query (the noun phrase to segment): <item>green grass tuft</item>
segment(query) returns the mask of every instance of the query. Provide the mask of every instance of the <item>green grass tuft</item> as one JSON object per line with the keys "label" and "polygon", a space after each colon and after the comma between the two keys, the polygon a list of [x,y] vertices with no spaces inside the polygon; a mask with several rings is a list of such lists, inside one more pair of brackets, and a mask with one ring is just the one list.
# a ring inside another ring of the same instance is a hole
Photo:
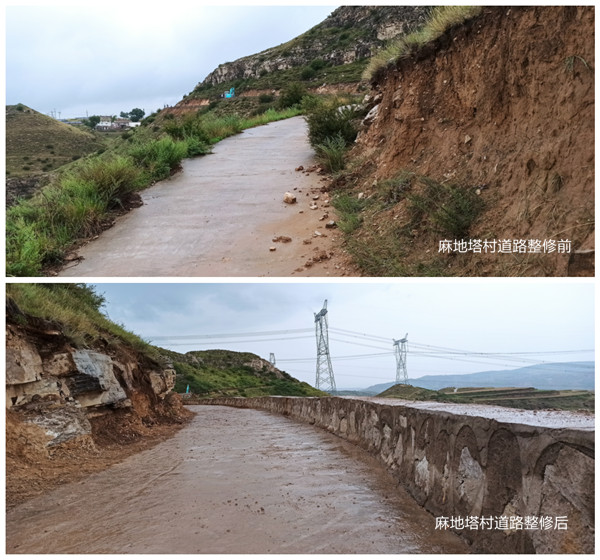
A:
{"label": "green grass tuft", "polygon": [[43,189],[35,196],[9,209],[6,217],[7,237],[6,241],[7,259],[7,275],[12,276],[33,276],[39,274],[43,267],[59,261],[65,248],[76,239],[93,235],[101,231],[101,223],[108,210],[121,205],[123,198],[139,186],[140,172],[132,163],[130,159],[117,156],[111,159],[98,159],[92,160],[64,175],[56,182]]}
{"label": "green grass tuft", "polygon": [[346,234],[350,234],[356,230],[361,226],[363,220],[362,213],[368,203],[366,199],[359,199],[355,196],[346,193],[342,193],[333,198],[332,203],[339,216],[338,225],[339,229]]}
{"label": "green grass tuft", "polygon": [[482,6],[439,6],[432,9],[426,22],[419,30],[393,40],[374,55],[369,61],[363,73],[363,79],[371,80],[385,67],[395,64],[398,60],[408,57],[413,53],[441,36],[449,29],[477,16],[482,10]]}
{"label": "green grass tuft", "polygon": [[176,141],[167,137],[156,140],[152,140],[148,142],[134,146],[131,150],[131,155],[136,164],[146,170],[152,180],[159,180],[168,177],[172,171],[176,169],[187,155],[188,151],[188,144],[184,141]]}
{"label": "green grass tuft", "polygon": [[326,138],[322,144],[318,144],[315,148],[317,158],[324,170],[331,173],[335,173],[342,170],[345,165],[345,156],[347,149],[347,144],[343,137],[339,134],[335,135],[337,136]]}
{"label": "green grass tuft", "polygon": [[420,177],[421,182],[426,186],[422,193],[408,194],[409,208],[413,216],[413,223],[422,222],[425,218],[433,225],[433,229],[442,235],[456,239],[461,239],[467,237],[471,225],[483,208],[483,203],[480,197],[471,189],[455,185],[445,185],[426,177]]}

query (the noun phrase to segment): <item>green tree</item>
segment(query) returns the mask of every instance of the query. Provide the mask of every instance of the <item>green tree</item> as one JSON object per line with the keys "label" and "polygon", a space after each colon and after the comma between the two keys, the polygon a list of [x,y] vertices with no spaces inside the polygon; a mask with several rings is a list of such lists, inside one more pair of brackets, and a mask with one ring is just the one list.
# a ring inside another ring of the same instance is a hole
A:
{"label": "green tree", "polygon": [[312,67],[308,66],[301,71],[300,78],[304,81],[310,80],[315,77],[316,73],[316,72]]}
{"label": "green tree", "polygon": [[120,117],[123,118],[130,118],[130,114],[123,111],[120,112]]}
{"label": "green tree", "polygon": [[306,94],[306,90],[303,85],[297,82],[292,82],[283,88],[281,91],[278,102],[279,107],[283,109],[286,108],[291,107],[300,103],[302,99]]}
{"label": "green tree", "polygon": [[100,121],[100,116],[94,115],[83,121],[86,126],[93,129]]}
{"label": "green tree", "polygon": [[129,118],[130,118],[132,122],[139,122],[144,117],[145,113],[145,111],[139,108],[133,108],[129,113]]}

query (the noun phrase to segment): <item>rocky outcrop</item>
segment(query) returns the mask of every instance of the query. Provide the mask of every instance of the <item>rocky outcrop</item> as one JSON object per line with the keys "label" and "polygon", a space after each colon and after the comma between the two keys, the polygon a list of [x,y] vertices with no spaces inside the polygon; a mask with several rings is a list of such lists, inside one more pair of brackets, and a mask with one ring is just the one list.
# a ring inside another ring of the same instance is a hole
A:
{"label": "rocky outcrop", "polygon": [[[542,413],[512,410],[503,418],[466,405],[456,412],[451,405],[438,405],[429,410],[426,405],[402,404],[343,398],[260,397],[251,399],[225,398],[206,400],[200,403],[263,409],[321,427],[364,448],[377,457],[422,506],[439,518],[446,518],[471,545],[475,552],[536,553],[594,553],[594,418],[585,418],[581,421],[568,413],[549,413],[541,420]],[[459,526],[455,519],[475,519],[490,520],[491,525]],[[541,529],[540,520],[550,519],[552,527]]]}
{"label": "rocky outcrop", "polygon": [[214,85],[239,79],[258,78],[264,74],[307,65],[316,58],[336,66],[350,63],[370,56],[387,40],[411,29],[423,22],[428,7],[420,6],[345,6],[337,9],[324,21],[303,35],[287,43],[244,58],[222,64],[206,77],[201,85]]}
{"label": "rocky outcrop", "polygon": [[91,419],[121,411],[127,411],[150,420],[174,386],[175,371],[152,361],[122,344],[92,349],[74,347],[57,326],[38,320],[31,323],[21,324],[8,321],[6,341],[6,407],[20,413],[27,422],[31,422],[43,428],[48,438],[48,445],[56,445],[80,436],[89,436],[92,430]]}

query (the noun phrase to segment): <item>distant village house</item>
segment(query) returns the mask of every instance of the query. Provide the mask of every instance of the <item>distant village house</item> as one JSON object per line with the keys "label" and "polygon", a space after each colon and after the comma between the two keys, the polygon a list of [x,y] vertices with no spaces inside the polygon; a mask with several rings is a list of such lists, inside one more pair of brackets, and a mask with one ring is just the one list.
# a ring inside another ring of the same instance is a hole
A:
{"label": "distant village house", "polygon": [[107,132],[111,131],[124,130],[135,127],[140,126],[141,122],[132,122],[130,119],[119,117],[112,120],[112,117],[108,116],[101,116],[99,123],[94,127],[98,131]]}

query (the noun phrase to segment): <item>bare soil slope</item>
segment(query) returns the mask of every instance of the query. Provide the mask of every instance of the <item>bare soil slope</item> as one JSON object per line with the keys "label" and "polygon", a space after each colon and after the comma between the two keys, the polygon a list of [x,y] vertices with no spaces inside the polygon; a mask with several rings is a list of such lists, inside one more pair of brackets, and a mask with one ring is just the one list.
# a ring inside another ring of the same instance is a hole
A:
{"label": "bare soil slope", "polygon": [[171,437],[185,425],[183,419],[189,419],[188,411],[181,408],[181,422],[144,425],[136,414],[130,415],[120,414],[112,418],[112,425],[107,424],[106,419],[92,422],[93,435],[72,440],[56,446],[46,447],[47,438],[42,428],[30,422],[25,422],[22,414],[12,411],[6,412],[6,505],[9,509],[33,497],[44,494],[61,485],[77,481],[93,473],[101,471],[123,460],[127,457],[150,448]]}
{"label": "bare soil slope", "polygon": [[[538,7],[485,8],[480,16],[451,31],[409,59],[401,59],[396,66],[375,76],[373,97],[380,103],[376,116],[359,137],[360,149],[356,155],[369,163],[353,178],[357,193],[374,194],[376,184],[406,171],[446,184],[454,183],[477,192],[486,206],[470,229],[470,239],[570,239],[573,250],[594,249],[594,7]],[[469,275],[567,275],[568,255],[549,254],[440,255],[438,256],[446,273]],[[398,232],[409,223],[406,197],[369,220],[359,233],[365,245],[385,228],[396,227]],[[408,236],[398,235],[405,248],[407,261],[423,259],[424,253],[438,254],[440,236],[415,226]],[[583,274],[594,274],[591,263]]]}

